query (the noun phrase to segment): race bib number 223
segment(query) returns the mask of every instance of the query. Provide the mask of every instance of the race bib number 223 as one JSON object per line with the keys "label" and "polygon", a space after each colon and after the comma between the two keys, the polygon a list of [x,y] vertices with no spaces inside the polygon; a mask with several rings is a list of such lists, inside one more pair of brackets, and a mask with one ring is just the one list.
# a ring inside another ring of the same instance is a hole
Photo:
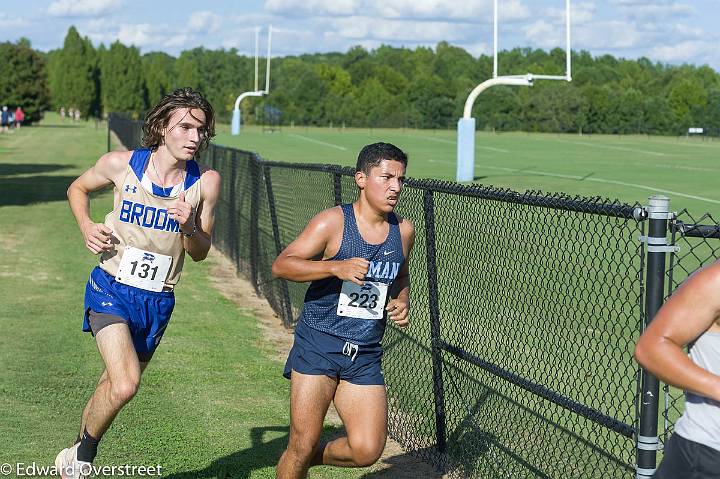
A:
{"label": "race bib number 223", "polygon": [[363,319],[383,319],[386,298],[387,296],[388,285],[384,283],[378,282],[365,281],[363,287],[350,281],[344,281],[342,287],[338,303],[337,314],[341,316],[351,317]]}

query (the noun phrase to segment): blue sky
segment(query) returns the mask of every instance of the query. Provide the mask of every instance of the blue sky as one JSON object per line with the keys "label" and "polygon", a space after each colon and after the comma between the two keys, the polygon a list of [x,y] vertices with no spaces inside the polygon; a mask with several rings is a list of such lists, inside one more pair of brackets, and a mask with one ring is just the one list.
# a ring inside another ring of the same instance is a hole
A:
{"label": "blue sky", "polygon": [[[0,9],[0,41],[14,41],[23,36],[28,37],[35,48],[45,51],[60,47],[69,26],[73,25],[96,44],[120,41],[138,46],[143,53],[160,50],[176,55],[183,50],[199,46],[210,48],[237,48],[240,53],[253,54],[255,27],[273,24],[273,56],[326,51],[345,51],[354,44],[372,48],[385,44],[410,47],[433,46],[443,39],[476,55],[492,52],[492,0],[208,0],[204,2],[181,0],[31,0],[19,1],[3,0]],[[645,56],[652,60],[676,64],[708,64],[720,72],[720,0],[673,1],[669,0],[573,0],[573,49],[585,49],[596,55],[608,53],[619,57],[634,58]],[[499,49],[523,46],[541,48],[564,47],[564,0],[499,0],[500,20]]]}

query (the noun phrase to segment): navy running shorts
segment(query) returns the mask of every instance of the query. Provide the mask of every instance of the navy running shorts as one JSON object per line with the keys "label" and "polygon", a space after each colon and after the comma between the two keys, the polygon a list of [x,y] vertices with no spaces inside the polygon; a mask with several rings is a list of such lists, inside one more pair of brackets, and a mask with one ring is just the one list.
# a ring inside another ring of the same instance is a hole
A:
{"label": "navy running shorts", "polygon": [[292,370],[309,375],[324,375],[358,385],[384,385],[384,378],[381,369],[382,353],[382,346],[378,343],[367,345],[358,345],[341,338],[313,329],[300,320],[295,329],[294,343],[285,365],[283,376],[290,380]]}
{"label": "navy running shorts", "polygon": [[[170,319],[175,303],[174,293],[170,291],[154,292],[145,290],[117,282],[114,277],[97,266],[91,273],[86,287],[83,331],[95,334],[103,327],[114,322],[125,322],[129,328],[136,352],[141,361],[148,361],[159,344]],[[121,321],[113,321],[111,317],[117,317]]]}
{"label": "navy running shorts", "polygon": [[665,446],[663,459],[655,474],[653,479],[720,479],[720,451],[687,439],[674,432]]}

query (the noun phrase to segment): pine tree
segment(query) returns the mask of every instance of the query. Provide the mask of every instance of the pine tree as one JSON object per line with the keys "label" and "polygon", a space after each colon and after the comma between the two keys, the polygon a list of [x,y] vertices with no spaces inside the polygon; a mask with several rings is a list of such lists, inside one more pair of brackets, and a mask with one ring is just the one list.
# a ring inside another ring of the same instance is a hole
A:
{"label": "pine tree", "polygon": [[93,108],[97,106],[97,70],[95,52],[89,39],[81,38],[75,27],[71,26],[65,39],[63,48],[60,54],[57,69],[54,73],[58,75],[53,93],[55,96],[54,103],[58,106],[80,110],[81,114],[85,117],[94,112]]}
{"label": "pine tree", "polygon": [[172,80],[175,61],[175,58],[163,52],[153,52],[143,55],[142,60],[143,71],[145,79],[145,86],[147,94],[147,104],[150,106],[157,104],[163,96],[171,92],[173,88]]}
{"label": "pine tree", "polygon": [[136,47],[128,47],[116,40],[109,48],[102,61],[102,80],[103,106],[106,112],[120,112],[129,113],[136,117],[146,108],[144,99],[145,95],[143,71],[139,51]]}

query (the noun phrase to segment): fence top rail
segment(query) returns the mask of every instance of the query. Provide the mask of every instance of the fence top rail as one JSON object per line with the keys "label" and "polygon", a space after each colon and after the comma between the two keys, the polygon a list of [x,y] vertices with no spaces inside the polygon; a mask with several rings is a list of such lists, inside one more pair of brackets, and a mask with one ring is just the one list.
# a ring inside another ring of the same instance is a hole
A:
{"label": "fence top rail", "polygon": [[[476,198],[530,206],[545,207],[551,209],[578,212],[627,219],[638,219],[636,215],[639,204],[630,205],[619,201],[598,197],[590,197],[572,196],[562,193],[544,193],[540,191],[527,191],[523,193],[508,189],[475,184],[465,185],[454,182],[429,179],[419,179],[407,178],[405,185],[415,188],[439,193]],[[355,168],[329,164],[296,163],[273,161],[265,161],[256,153],[235,148],[212,144],[211,148],[216,148],[230,151],[234,150],[245,155],[249,155],[263,166],[278,168],[323,172],[345,176],[354,176]],[[143,123],[117,114],[111,114],[116,118],[135,123]]]}
{"label": "fence top rail", "polygon": [[231,152],[242,154],[244,156],[248,156],[256,160],[262,161],[256,153],[248,150],[244,150],[236,148],[219,145],[211,144],[210,148]]}
{"label": "fence top rail", "polygon": [[712,239],[720,239],[720,225],[687,224],[679,221],[678,222],[669,224],[671,231],[681,233],[684,237],[688,237]]}
{"label": "fence top rail", "polygon": [[[532,206],[546,207],[550,209],[572,211],[628,219],[633,219],[639,204],[631,205],[598,197],[592,198],[578,196],[572,197],[562,193],[547,194],[539,191],[528,191],[521,193],[513,190],[481,185],[464,185],[453,182],[428,179],[418,179],[408,178],[404,184],[413,188],[454,195],[479,198]],[[339,174],[345,176],[353,176],[355,172],[354,168],[327,164],[309,164],[268,161],[263,161],[264,165],[276,168],[283,168]]]}

